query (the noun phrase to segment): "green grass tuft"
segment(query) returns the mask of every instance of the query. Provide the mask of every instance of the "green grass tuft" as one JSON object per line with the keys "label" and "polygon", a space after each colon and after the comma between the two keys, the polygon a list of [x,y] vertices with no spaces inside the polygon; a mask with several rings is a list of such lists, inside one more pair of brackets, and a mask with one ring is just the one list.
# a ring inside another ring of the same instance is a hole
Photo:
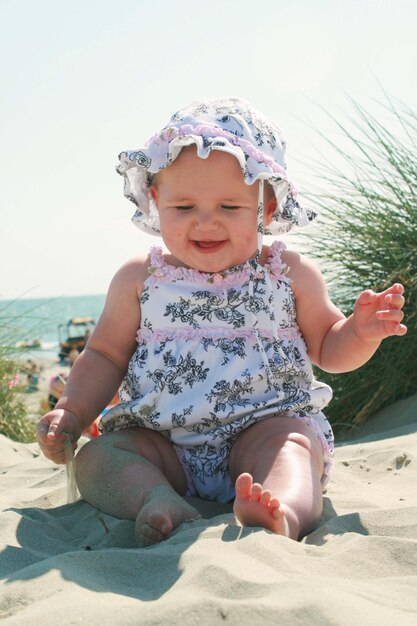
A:
{"label": "green grass tuft", "polygon": [[20,339],[18,327],[18,319],[10,317],[7,313],[7,306],[0,310],[0,433],[18,442],[27,443],[35,441],[36,437],[36,423],[28,417],[25,403],[21,392],[26,388],[26,379],[23,371],[23,381],[21,377],[22,366],[15,357],[16,353],[16,340]]}
{"label": "green grass tuft", "polygon": [[386,102],[378,105],[378,115],[372,114],[356,102],[351,101],[354,116],[347,116],[345,125],[331,116],[342,136],[338,144],[321,136],[333,151],[333,160],[322,160],[315,172],[318,181],[318,192],[309,198],[321,210],[320,226],[313,235],[305,233],[300,236],[308,248],[308,254],[317,260],[328,282],[330,294],[334,302],[348,315],[352,312],[355,299],[366,287],[380,292],[395,282],[402,282],[406,291],[405,320],[408,330],[406,337],[386,339],[372,359],[360,369],[349,373],[334,375],[319,371],[316,376],[333,387],[334,397],[326,412],[335,430],[351,429],[359,426],[378,410],[417,391],[417,116],[410,108],[387,97]]}

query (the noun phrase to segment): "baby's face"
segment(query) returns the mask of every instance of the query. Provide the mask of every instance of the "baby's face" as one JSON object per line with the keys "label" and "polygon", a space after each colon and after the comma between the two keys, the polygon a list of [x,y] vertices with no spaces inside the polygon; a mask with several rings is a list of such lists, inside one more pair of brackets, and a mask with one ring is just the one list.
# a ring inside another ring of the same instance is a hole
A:
{"label": "baby's face", "polygon": [[[219,272],[242,263],[256,254],[257,246],[257,227],[258,183],[247,185],[244,181],[240,166],[236,158],[227,153],[214,150],[207,159],[202,159],[197,156],[195,146],[183,149],[171,166],[159,172],[151,192],[158,209],[162,237],[168,249],[183,265],[208,273]],[[267,213],[266,224],[270,219],[271,208]]]}

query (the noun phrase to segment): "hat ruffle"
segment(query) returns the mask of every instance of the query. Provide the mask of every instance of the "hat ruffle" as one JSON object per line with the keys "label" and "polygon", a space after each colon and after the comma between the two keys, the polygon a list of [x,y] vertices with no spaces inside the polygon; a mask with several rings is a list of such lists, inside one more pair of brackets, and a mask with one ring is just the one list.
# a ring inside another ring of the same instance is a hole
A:
{"label": "hat ruffle", "polygon": [[266,180],[273,188],[277,201],[277,208],[265,233],[272,234],[287,232],[294,227],[308,225],[318,215],[314,211],[302,207],[296,199],[297,195],[293,184],[288,180],[285,162],[285,143],[278,128],[254,110],[244,101],[233,98],[229,99],[193,103],[190,107],[175,114],[165,128],[149,140],[144,148],[125,151],[120,154],[117,172],[124,177],[124,195],[133,202],[137,208],[132,220],[140,228],[148,233],[160,235],[158,213],[149,190],[153,175],[170,165],[185,146],[195,144],[198,156],[203,159],[208,158],[213,149],[228,152],[238,160],[246,184],[252,184],[258,180]]}

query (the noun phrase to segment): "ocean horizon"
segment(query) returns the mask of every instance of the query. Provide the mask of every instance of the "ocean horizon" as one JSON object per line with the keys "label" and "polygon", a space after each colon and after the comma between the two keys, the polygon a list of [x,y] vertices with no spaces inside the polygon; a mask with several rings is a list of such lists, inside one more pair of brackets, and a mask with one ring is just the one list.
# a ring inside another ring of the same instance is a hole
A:
{"label": "ocean horizon", "polygon": [[103,308],[106,294],[96,294],[94,295],[66,296],[39,298],[19,298],[11,300],[0,300],[0,344],[12,347],[21,342],[29,342],[40,341],[40,347],[35,349],[31,348],[28,353],[54,357],[58,355],[59,335],[58,327],[63,323],[64,327],[70,319],[76,317],[91,317],[97,322]]}

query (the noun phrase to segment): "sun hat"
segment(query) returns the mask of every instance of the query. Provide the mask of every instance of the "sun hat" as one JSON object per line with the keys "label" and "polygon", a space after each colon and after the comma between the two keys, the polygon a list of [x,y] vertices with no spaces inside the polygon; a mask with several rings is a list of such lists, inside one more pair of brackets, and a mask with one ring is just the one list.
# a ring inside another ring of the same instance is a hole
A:
{"label": "sun hat", "polygon": [[277,201],[277,208],[268,227],[263,229],[263,234],[274,234],[287,232],[295,226],[305,226],[315,219],[317,213],[300,205],[297,200],[297,194],[294,186],[287,176],[285,156],[286,144],[278,127],[253,108],[247,101],[233,97],[193,102],[173,115],[167,125],[158,133],[151,137],[143,148],[121,152],[117,172],[124,177],[124,195],[133,202],[137,208],[132,220],[140,229],[152,234],[160,235],[158,212],[149,190],[154,175],[171,164],[178,155],[183,147],[195,144],[199,158],[207,158],[213,150],[226,151],[238,159],[246,184],[252,184],[256,181],[267,181],[273,188]]}

